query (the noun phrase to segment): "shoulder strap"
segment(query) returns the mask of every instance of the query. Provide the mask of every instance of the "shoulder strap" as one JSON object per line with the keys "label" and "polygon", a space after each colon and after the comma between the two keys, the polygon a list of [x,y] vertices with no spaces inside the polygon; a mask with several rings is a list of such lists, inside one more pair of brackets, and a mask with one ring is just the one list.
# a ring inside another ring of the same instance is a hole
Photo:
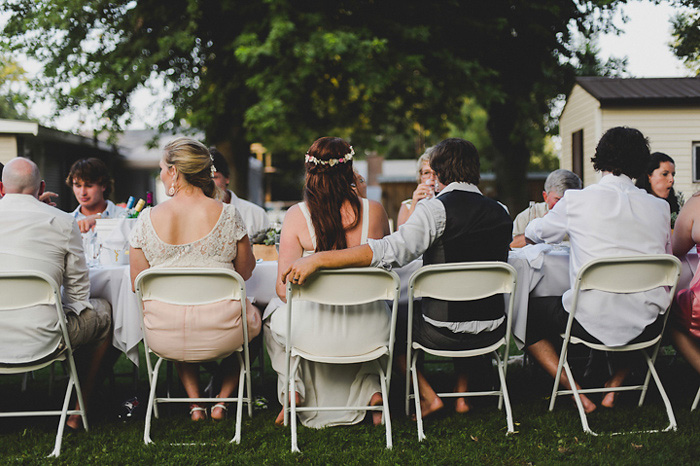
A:
{"label": "shoulder strap", "polygon": [[362,227],[361,244],[366,244],[368,239],[369,221],[369,202],[366,198],[362,198],[362,208],[363,212],[362,217]]}
{"label": "shoulder strap", "polygon": [[314,250],[316,249],[316,237],[309,210],[305,203],[301,202],[299,205],[302,212],[306,220],[307,226],[310,236],[311,240]]}

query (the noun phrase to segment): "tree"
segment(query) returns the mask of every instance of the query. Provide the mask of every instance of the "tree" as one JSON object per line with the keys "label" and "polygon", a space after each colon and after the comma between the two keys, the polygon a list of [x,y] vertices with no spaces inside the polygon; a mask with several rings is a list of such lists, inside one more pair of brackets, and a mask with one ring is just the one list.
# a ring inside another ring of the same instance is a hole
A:
{"label": "tree", "polygon": [[514,207],[524,200],[525,175],[531,153],[542,149],[550,100],[567,91],[573,82],[577,52],[569,45],[576,30],[591,34],[607,26],[606,15],[618,1],[612,0],[552,2],[548,0],[439,1],[299,0],[269,0],[262,2],[231,0],[110,1],[106,0],[8,0],[0,9],[10,13],[2,41],[7,49],[24,51],[47,65],[38,86],[55,98],[60,108],[84,107],[103,115],[102,127],[118,131],[129,119],[130,99],[135,90],[162,78],[172,90],[173,116],[162,128],[169,129],[186,125],[206,131],[207,139],[235,155],[239,188],[244,187],[249,142],[260,142],[274,152],[287,152],[300,161],[305,149],[319,136],[333,134],[349,138],[358,148],[414,157],[422,148],[415,145],[417,136],[435,142],[466,121],[459,111],[468,96],[488,113],[487,127],[493,143],[493,163],[503,201]]}
{"label": "tree", "polygon": [[676,55],[683,60],[688,67],[695,70],[696,74],[700,74],[700,1],[696,0],[674,0],[673,2],[678,6],[686,8],[683,12],[676,15],[672,20],[673,30],[673,35],[676,40],[672,45],[673,50]]}
{"label": "tree", "polygon": [[25,74],[25,70],[14,60],[5,54],[0,54],[0,118],[7,119],[21,119],[26,117],[26,94],[17,86],[26,83]]}

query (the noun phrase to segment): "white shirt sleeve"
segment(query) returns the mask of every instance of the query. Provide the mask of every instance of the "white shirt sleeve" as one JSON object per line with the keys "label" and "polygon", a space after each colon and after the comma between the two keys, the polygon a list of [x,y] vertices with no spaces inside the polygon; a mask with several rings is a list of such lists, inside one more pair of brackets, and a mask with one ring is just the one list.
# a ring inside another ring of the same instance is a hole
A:
{"label": "white shirt sleeve", "polygon": [[445,230],[446,214],[443,203],[436,198],[429,201],[422,201],[418,203],[413,213],[405,223],[394,233],[381,239],[369,239],[368,244],[372,250],[373,254],[371,266],[387,269],[403,266],[414,260],[423,254]]}
{"label": "white shirt sleeve", "polygon": [[525,236],[529,239],[536,243],[559,243],[563,241],[567,234],[568,222],[566,197],[563,197],[545,216],[532,220],[525,229]]}
{"label": "white shirt sleeve", "polygon": [[84,253],[81,235],[76,221],[74,221],[67,240],[67,252],[65,258],[65,267],[63,281],[63,299],[62,303],[65,311],[66,309],[78,314],[85,309],[92,308],[89,302],[90,292],[90,285],[87,265]]}

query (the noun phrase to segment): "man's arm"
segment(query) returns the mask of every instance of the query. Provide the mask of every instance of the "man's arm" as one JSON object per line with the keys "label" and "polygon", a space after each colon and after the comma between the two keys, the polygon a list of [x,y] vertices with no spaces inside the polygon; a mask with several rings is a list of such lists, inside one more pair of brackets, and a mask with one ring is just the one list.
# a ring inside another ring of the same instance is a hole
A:
{"label": "man's arm", "polygon": [[92,307],[89,303],[90,291],[90,285],[87,265],[82,243],[82,239],[76,222],[73,222],[72,229],[69,233],[69,237],[67,243],[67,251],[64,261],[65,267],[63,281],[63,302],[64,308],[67,308],[78,314],[84,309]]}
{"label": "man's arm", "polygon": [[371,264],[373,255],[372,250],[367,244],[347,249],[334,251],[325,251],[295,260],[281,275],[282,282],[286,283],[288,277],[295,283],[303,285],[308,277],[318,270],[323,269],[329,269],[353,267],[366,267]]}

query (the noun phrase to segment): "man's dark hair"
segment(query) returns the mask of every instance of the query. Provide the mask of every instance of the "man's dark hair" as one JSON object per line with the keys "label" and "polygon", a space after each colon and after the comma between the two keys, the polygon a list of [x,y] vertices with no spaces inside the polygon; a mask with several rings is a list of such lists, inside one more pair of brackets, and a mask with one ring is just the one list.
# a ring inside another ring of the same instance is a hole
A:
{"label": "man's dark hair", "polygon": [[640,131],[634,128],[624,127],[614,127],[605,132],[597,145],[595,155],[591,160],[595,170],[610,172],[617,176],[623,174],[636,179],[645,174],[645,170],[649,163],[650,153],[648,141]]}
{"label": "man's dark hair", "polygon": [[77,160],[71,167],[68,175],[65,181],[67,186],[72,188],[74,179],[78,179],[86,183],[96,184],[105,188],[104,194],[104,198],[107,199],[112,191],[112,181],[106,164],[100,159],[92,157],[90,158]]}
{"label": "man's dark hair", "polygon": [[431,152],[430,161],[430,166],[435,172],[439,181],[445,185],[454,182],[465,182],[474,184],[478,184],[480,179],[480,164],[478,151],[472,143],[463,139],[457,138],[449,138],[434,146]]}
{"label": "man's dark hair", "polygon": [[1,162],[0,164],[0,178],[1,180],[2,173],[4,166]]}
{"label": "man's dark hair", "polygon": [[217,171],[222,174],[226,178],[230,178],[230,171],[229,166],[224,156],[214,147],[210,147],[209,151],[213,158],[213,163]]}

